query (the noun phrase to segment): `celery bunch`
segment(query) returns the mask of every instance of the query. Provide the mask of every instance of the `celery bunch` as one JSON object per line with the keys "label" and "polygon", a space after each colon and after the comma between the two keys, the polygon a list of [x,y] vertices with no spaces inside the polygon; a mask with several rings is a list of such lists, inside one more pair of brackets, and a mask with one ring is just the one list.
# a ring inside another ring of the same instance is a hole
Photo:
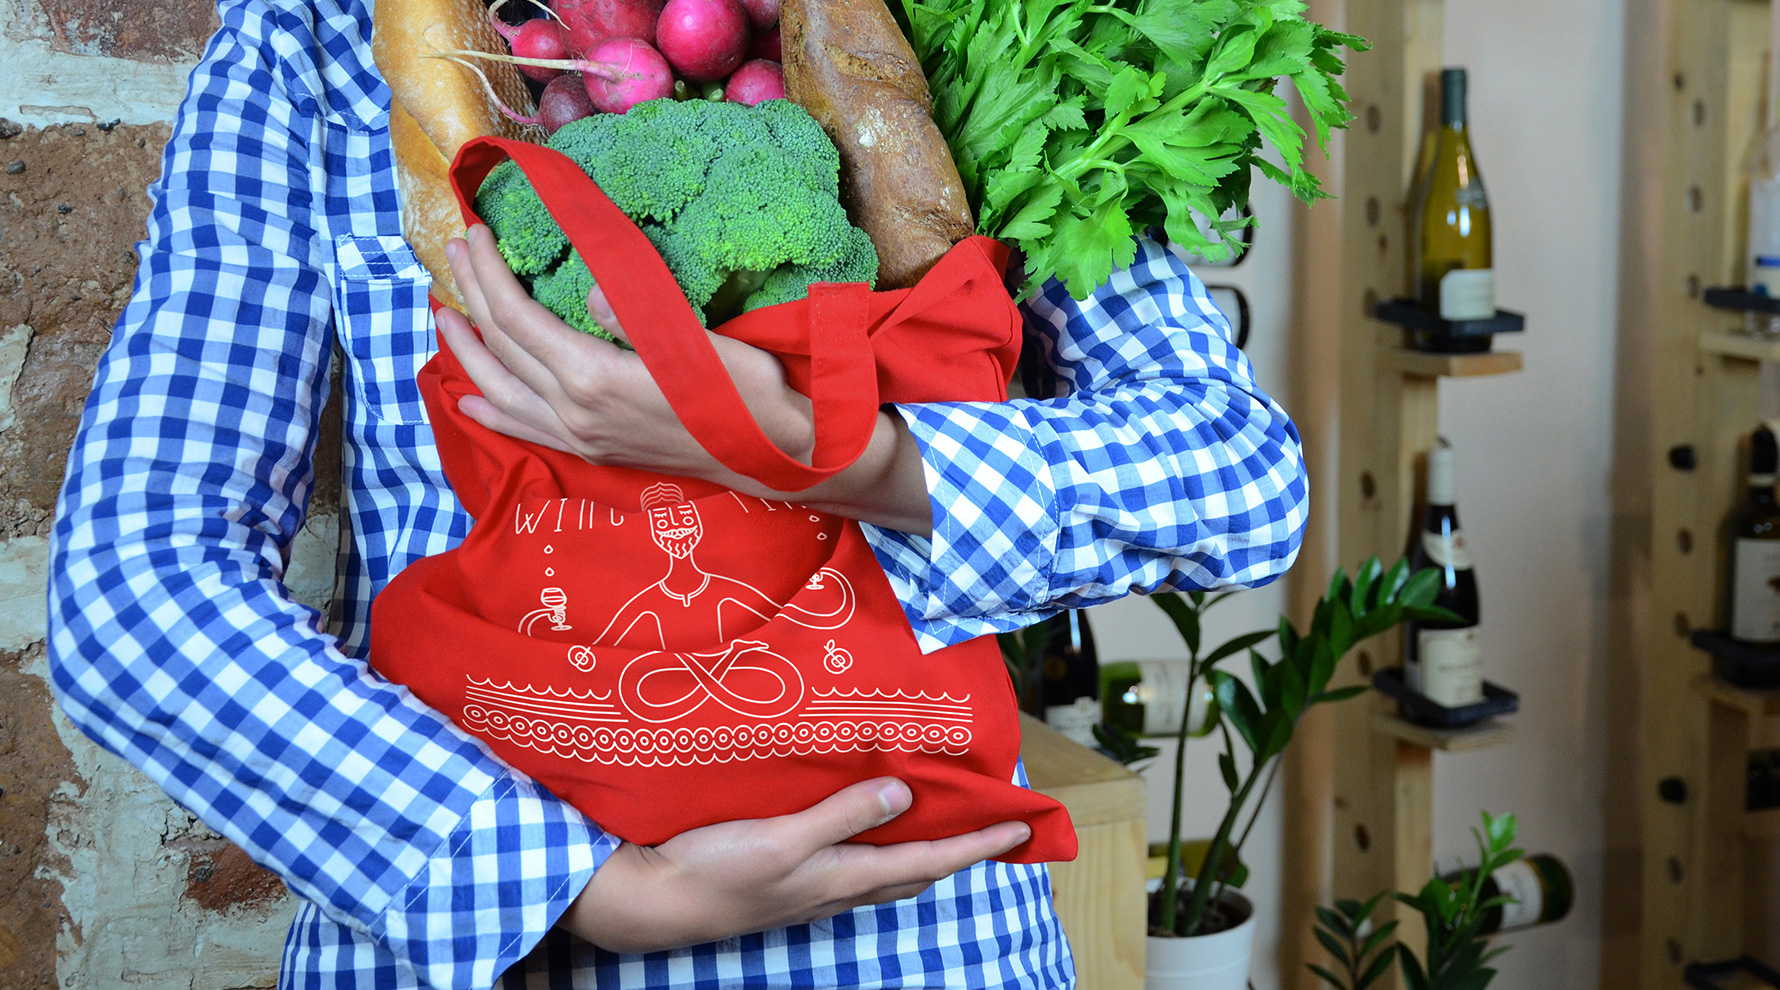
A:
{"label": "celery bunch", "polygon": [[1247,220],[1231,218],[1247,203],[1252,170],[1287,186],[1306,203],[1327,196],[1303,165],[1305,136],[1275,88],[1281,78],[1296,88],[1325,150],[1330,132],[1353,119],[1337,78],[1345,68],[1338,49],[1365,50],[1365,40],[1306,21],[1301,0],[902,0],[899,19],[924,67],[934,96],[933,118],[951,147],[982,234],[1017,242],[1027,256],[1027,295],[1054,274],[1081,300],[1135,258],[1134,231],[1160,224],[1171,240],[1210,258],[1229,257]]}

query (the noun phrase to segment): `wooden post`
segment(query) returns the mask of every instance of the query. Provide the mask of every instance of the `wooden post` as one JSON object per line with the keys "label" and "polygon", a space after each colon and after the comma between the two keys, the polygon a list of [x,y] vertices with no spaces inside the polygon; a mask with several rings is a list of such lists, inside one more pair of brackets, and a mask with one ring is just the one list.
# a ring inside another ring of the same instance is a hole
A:
{"label": "wooden post", "polygon": [[[1335,482],[1339,507],[1339,560],[1349,566],[1373,554],[1394,561],[1409,543],[1418,459],[1433,445],[1437,424],[1436,381],[1386,367],[1386,355],[1402,346],[1402,332],[1370,317],[1375,302],[1403,294],[1409,281],[1408,196],[1422,148],[1424,79],[1438,69],[1443,11],[1440,0],[1348,0],[1346,29],[1369,39],[1374,49],[1351,59],[1345,82],[1359,118],[1344,139],[1342,168],[1341,313],[1340,470]],[[1373,718],[1386,703],[1370,695],[1338,707],[1334,717],[1333,894],[1363,898],[1386,889],[1418,889],[1431,867],[1431,767],[1427,752],[1373,730]],[[1363,682],[1376,669],[1400,664],[1400,643],[1388,635],[1362,645],[1341,676],[1346,683]],[[1420,937],[1415,925],[1403,925],[1399,935],[1412,943]]]}

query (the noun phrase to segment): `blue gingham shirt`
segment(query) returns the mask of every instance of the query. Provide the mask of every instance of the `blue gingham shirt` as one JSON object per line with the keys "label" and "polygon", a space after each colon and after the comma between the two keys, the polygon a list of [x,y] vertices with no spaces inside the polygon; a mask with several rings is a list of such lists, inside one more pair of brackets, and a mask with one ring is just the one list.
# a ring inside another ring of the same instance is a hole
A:
{"label": "blue gingham shirt", "polygon": [[[920,897],[804,925],[646,957],[604,953],[551,927],[619,841],[364,665],[370,599],[409,562],[454,547],[471,525],[443,478],[414,377],[436,345],[426,303],[429,278],[403,241],[387,124],[389,93],[369,59],[369,5],[344,1],[224,0],[219,31],[194,75],[164,160],[134,293],[100,367],[71,457],[54,533],[49,642],[55,688],[72,721],[288,882],[303,902],[285,947],[282,988],[491,987],[1067,987],[1074,973],[1041,867],[984,863],[940,882]],[[1083,304],[1052,285],[1028,307],[1037,338],[1071,392],[1066,399],[901,408],[923,448],[936,523],[931,540],[872,529],[871,537],[923,643],[931,648],[1143,589],[1265,583],[1290,565],[1306,513],[1299,440],[1284,413],[1261,392],[1202,286],[1165,250],[1141,241],[1136,264]],[[353,536],[334,624],[292,600],[280,583],[314,483],[311,459],[335,341],[347,356],[344,500]]]}

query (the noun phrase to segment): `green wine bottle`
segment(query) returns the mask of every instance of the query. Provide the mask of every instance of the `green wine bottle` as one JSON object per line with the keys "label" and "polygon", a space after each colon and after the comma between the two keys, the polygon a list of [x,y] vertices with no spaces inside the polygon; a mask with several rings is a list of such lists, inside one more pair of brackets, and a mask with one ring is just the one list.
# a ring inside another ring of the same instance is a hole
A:
{"label": "green wine bottle", "polygon": [[[1453,321],[1483,319],[1495,316],[1490,213],[1487,198],[1469,138],[1466,115],[1466,70],[1451,67],[1442,72],[1442,125],[1415,215],[1417,292],[1420,307]],[[1478,351],[1489,349],[1490,336],[1455,337],[1418,331],[1415,344],[1424,350]]]}
{"label": "green wine bottle", "polygon": [[1209,681],[1201,677],[1194,685],[1193,696],[1188,698],[1189,665],[1183,661],[1146,661],[1115,661],[1100,666],[1100,691],[1103,721],[1139,736],[1174,736],[1179,732],[1183,716],[1189,720],[1189,735],[1197,737],[1208,734],[1216,725],[1217,703]]}
{"label": "green wine bottle", "polygon": [[[1480,901],[1485,902],[1501,897],[1508,901],[1484,912],[1478,931],[1482,934],[1491,934],[1561,921],[1569,913],[1574,901],[1574,885],[1571,873],[1562,861],[1548,854],[1535,854],[1510,862],[1483,879]],[[1443,877],[1454,884],[1468,882],[1475,871],[1468,869]]]}
{"label": "green wine bottle", "polygon": [[1780,643],[1780,562],[1780,507],[1775,498],[1776,471],[1780,471],[1780,443],[1768,425],[1757,427],[1751,438],[1747,495],[1730,519],[1729,625],[1733,639],[1754,644]]}

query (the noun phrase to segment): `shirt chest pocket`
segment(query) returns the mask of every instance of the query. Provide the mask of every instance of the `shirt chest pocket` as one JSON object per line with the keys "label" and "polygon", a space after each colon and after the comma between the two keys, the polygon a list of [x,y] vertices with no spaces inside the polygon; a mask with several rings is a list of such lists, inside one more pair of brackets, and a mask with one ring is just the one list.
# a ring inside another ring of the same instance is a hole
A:
{"label": "shirt chest pocket", "polygon": [[431,277],[401,236],[351,235],[336,236],[335,314],[349,361],[349,375],[355,397],[375,419],[390,423],[417,424],[425,422],[425,410],[415,376],[438,348],[428,300]]}

